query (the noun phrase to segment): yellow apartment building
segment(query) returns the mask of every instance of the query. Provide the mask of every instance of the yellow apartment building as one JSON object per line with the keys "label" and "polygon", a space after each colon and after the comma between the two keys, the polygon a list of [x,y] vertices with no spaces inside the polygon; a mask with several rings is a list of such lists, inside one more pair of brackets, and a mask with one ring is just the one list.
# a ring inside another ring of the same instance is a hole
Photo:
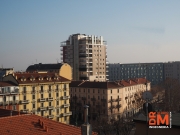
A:
{"label": "yellow apartment building", "polygon": [[147,89],[149,92],[151,85],[150,87],[150,82],[148,81],[144,78],[138,78],[134,79],[124,80],[112,82],[104,82],[76,81],[72,81],[70,84],[70,94],[72,98],[71,99],[71,109],[73,113],[73,117],[79,116],[79,117],[83,118],[83,108],[82,108],[85,104],[89,105],[89,110],[90,118],[94,119],[98,116],[105,116],[108,118],[115,117],[116,119],[119,115],[128,116],[132,116],[137,113],[141,108],[142,110],[142,92],[143,92]]}
{"label": "yellow apartment building", "polygon": [[69,86],[70,80],[66,78],[61,76],[60,77],[58,73],[46,72],[40,72],[42,73],[35,72],[31,73],[25,72],[16,72],[16,73],[8,75],[3,78],[3,81],[10,81],[18,85],[19,87],[19,111],[30,113],[31,113],[61,122],[68,124],[69,124],[69,119],[72,114],[69,110],[70,105],[69,100],[70,99],[69,92]]}

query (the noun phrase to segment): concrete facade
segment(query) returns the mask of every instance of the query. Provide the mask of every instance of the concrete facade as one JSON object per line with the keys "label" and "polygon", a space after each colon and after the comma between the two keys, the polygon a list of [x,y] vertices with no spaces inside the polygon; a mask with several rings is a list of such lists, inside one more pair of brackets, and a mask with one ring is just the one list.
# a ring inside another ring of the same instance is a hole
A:
{"label": "concrete facade", "polygon": [[106,72],[109,70],[106,70],[106,66],[107,60],[106,61],[107,56],[106,51],[106,42],[104,41],[102,36],[99,37],[92,35],[91,36],[83,34],[74,34],[69,36],[68,40],[62,42],[60,47],[63,47],[61,48],[62,54],[61,52],[62,58],[61,56],[62,61],[67,63],[72,67],[73,75],[73,80],[86,80],[95,81],[93,80],[102,81],[106,81]]}
{"label": "concrete facade", "polygon": [[109,75],[108,77],[109,81],[113,81],[126,79],[137,78],[145,77],[150,81],[152,85],[155,85],[160,83],[164,81],[164,63],[131,63],[127,64],[115,63],[110,63],[109,66]]}

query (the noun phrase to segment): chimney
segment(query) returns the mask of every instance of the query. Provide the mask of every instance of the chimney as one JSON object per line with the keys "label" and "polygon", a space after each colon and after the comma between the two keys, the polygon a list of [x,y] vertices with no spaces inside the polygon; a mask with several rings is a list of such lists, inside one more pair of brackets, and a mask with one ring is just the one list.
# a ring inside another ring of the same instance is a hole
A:
{"label": "chimney", "polygon": [[48,132],[48,127],[46,125],[45,128],[46,132]]}
{"label": "chimney", "polygon": [[84,119],[85,117],[84,123],[81,127],[81,135],[92,135],[92,130],[91,126],[88,122],[88,107],[90,106],[85,105],[84,108],[85,108],[84,115],[85,116]]}

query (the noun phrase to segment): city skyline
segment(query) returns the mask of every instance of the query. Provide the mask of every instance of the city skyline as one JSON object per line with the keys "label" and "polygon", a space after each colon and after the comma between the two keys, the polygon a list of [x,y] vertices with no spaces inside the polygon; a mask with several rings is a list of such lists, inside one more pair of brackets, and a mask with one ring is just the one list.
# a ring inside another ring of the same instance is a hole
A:
{"label": "city skyline", "polygon": [[110,63],[135,63],[156,62],[179,61],[178,57],[180,56],[178,50],[180,49],[178,37],[180,34],[180,29],[178,26],[180,19],[179,15],[180,11],[179,7],[180,1],[175,0],[170,2],[165,0],[155,1],[156,0],[148,1],[112,1],[87,1],[89,2],[81,1],[23,1],[19,0],[15,1],[8,0],[10,1],[0,1],[0,16],[1,20],[0,31],[0,67],[9,68],[15,67],[15,71],[25,70],[30,65],[38,63],[55,63],[60,62],[60,43],[66,40],[70,35],[78,33],[83,34],[90,35],[103,36],[107,44],[107,58]]}

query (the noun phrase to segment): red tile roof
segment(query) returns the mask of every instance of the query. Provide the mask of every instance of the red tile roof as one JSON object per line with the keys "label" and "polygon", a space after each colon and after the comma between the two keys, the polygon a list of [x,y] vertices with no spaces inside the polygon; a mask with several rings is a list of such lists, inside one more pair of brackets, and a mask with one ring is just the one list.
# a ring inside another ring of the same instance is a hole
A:
{"label": "red tile roof", "polygon": [[0,87],[13,86],[18,86],[12,82],[8,81],[0,81]]}
{"label": "red tile roof", "polygon": [[147,78],[136,78],[134,79],[124,80],[120,80],[112,82],[99,82],[83,81],[73,81],[70,83],[70,87],[91,88],[103,88],[101,89],[115,88],[124,87],[131,86],[139,84],[145,84],[146,82],[149,83],[151,82],[145,79]]}
{"label": "red tile roof", "polygon": [[[5,135],[15,134],[16,135],[81,135],[81,128],[78,127],[65,124],[45,118],[35,115],[27,114],[23,114],[25,115],[19,115],[15,116],[7,117],[0,118],[0,134]],[[97,135],[97,133],[93,132],[92,135]]]}
{"label": "red tile roof", "polygon": [[[65,82],[70,81],[70,80],[61,76],[60,76],[56,73],[49,73],[51,72],[44,73],[40,73],[34,72],[36,73],[30,73],[27,72],[23,73],[15,73],[14,76],[19,84],[35,83],[45,83],[49,82],[47,83],[52,82]],[[23,80],[25,81],[22,81]]]}

